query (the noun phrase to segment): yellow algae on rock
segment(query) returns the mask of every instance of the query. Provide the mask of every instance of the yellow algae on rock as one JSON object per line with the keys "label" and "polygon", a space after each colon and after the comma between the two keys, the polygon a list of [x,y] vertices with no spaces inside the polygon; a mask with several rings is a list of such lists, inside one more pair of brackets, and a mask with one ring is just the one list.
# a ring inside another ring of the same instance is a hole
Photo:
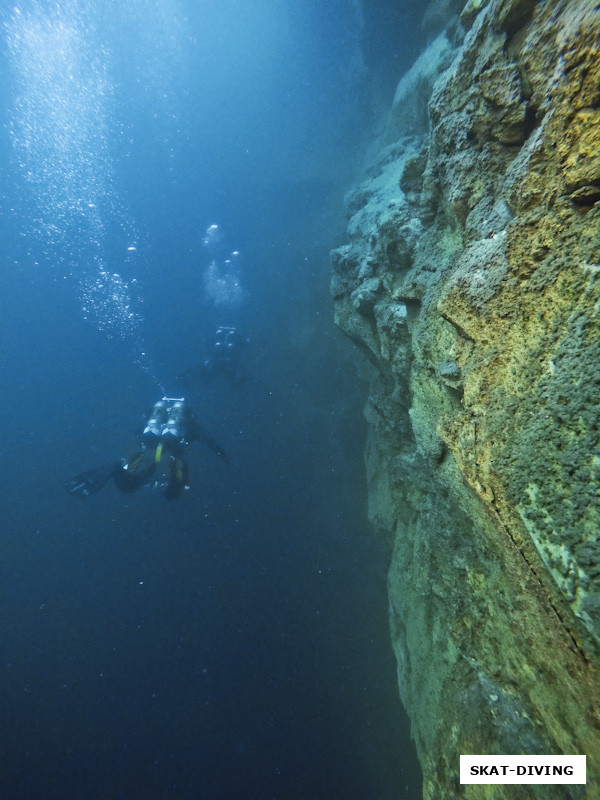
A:
{"label": "yellow algae on rock", "polygon": [[[430,92],[428,132],[403,125],[396,105],[385,130],[388,146],[362,185],[351,194],[349,243],[334,253],[332,283],[337,324],[363,346],[375,367],[366,414],[370,427],[366,456],[371,519],[394,544],[389,583],[391,636],[397,657],[400,694],[409,714],[424,773],[424,797],[567,800],[600,798],[600,58],[600,13],[591,1],[470,0],[460,17],[468,31],[452,56],[427,71],[439,75]],[[458,779],[460,753],[586,753],[589,779],[586,786],[461,786]]]}

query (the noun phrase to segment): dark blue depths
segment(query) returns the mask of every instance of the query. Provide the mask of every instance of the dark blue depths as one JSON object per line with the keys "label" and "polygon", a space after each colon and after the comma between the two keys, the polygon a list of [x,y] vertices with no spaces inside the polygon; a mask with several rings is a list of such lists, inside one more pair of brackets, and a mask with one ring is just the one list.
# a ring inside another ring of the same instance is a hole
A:
{"label": "dark blue depths", "polygon": [[[359,20],[353,3],[306,3],[300,12],[294,3],[130,3],[120,19],[111,4],[31,2],[3,11],[2,67],[10,79],[1,87],[2,311],[0,334],[2,397],[0,723],[0,797],[9,799],[148,798],[365,800],[419,797],[419,773],[397,691],[388,633],[385,572],[388,556],[365,519],[363,389],[354,376],[349,346],[333,327],[327,288],[327,251],[344,237],[341,199],[369,130],[356,124],[376,77],[387,90],[404,57],[389,39],[379,49],[364,37],[389,29],[388,20]],[[68,496],[63,483],[73,474],[131,452],[145,412],[163,392],[185,393],[205,427],[229,451],[229,466],[198,444],[190,445],[191,490],[172,504],[150,489],[122,496],[112,484],[86,501]],[[203,340],[220,324],[236,325],[247,339],[240,381],[179,382],[177,376],[200,360]],[[57,118],[42,114],[44,54],[57,27],[69,36],[78,93],[52,73]],[[215,294],[207,277],[211,257],[202,241],[209,224],[219,224],[223,252],[240,249],[239,294]]]}

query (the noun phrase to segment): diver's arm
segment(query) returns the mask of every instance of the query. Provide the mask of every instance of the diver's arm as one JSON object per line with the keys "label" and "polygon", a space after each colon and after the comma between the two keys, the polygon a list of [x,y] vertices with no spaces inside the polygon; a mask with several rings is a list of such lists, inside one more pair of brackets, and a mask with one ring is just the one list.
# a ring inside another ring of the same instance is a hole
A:
{"label": "diver's arm", "polygon": [[199,442],[203,444],[214,452],[217,456],[221,458],[228,464],[230,464],[230,459],[226,452],[221,446],[214,438],[204,431],[202,435],[198,439]]}
{"label": "diver's arm", "polygon": [[219,457],[229,464],[230,460],[226,452],[214,438],[206,430],[196,419],[190,412],[190,417],[188,421],[188,434],[187,439],[190,443],[196,441],[203,444],[215,453]]}

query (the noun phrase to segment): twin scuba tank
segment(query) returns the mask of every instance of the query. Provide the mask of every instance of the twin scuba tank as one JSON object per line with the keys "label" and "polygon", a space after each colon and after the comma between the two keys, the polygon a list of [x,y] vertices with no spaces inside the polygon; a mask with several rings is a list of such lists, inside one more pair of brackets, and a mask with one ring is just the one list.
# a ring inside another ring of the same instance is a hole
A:
{"label": "twin scuba tank", "polygon": [[220,326],[215,333],[213,347],[216,358],[220,361],[230,361],[235,355],[237,340],[236,342],[237,334],[236,328],[232,327]]}
{"label": "twin scuba tank", "polygon": [[176,398],[162,397],[154,406],[142,434],[142,441],[146,447],[165,447],[173,450],[178,448],[184,443],[186,434],[185,427],[185,398]]}

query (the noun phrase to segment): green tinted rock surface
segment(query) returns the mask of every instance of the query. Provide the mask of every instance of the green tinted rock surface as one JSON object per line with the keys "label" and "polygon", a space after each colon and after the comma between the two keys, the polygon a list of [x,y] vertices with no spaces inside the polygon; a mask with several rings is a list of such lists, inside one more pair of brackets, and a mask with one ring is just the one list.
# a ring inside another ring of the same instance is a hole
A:
{"label": "green tinted rock surface", "polygon": [[[589,1],[470,0],[461,16],[467,32],[449,67],[444,64],[430,94],[428,132],[399,123],[396,102],[385,139],[396,129],[399,139],[385,148],[364,183],[349,196],[349,242],[332,256],[336,322],[363,348],[377,368],[366,412],[370,430],[366,456],[371,520],[395,543],[389,581],[391,629],[401,696],[410,715],[424,774],[424,798],[545,798],[600,798],[600,337],[600,10]],[[460,786],[458,779],[460,753],[587,753],[588,786]]]}

